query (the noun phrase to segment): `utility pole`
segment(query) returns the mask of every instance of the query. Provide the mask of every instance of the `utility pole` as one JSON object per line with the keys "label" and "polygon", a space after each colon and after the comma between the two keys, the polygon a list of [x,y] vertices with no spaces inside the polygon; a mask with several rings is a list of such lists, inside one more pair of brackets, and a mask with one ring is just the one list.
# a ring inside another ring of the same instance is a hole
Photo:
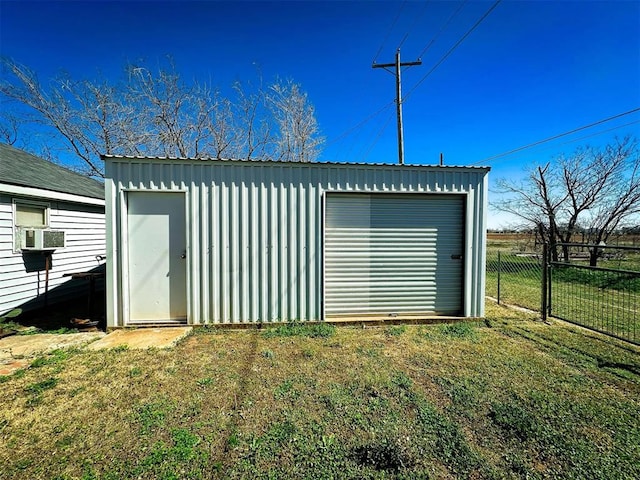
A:
{"label": "utility pole", "polygon": [[[397,111],[398,145],[399,164],[404,164],[404,143],[403,134],[402,111],[401,82],[401,67],[406,66],[416,66],[422,64],[421,60],[410,62],[401,63],[400,58],[400,49],[397,49],[395,57],[395,63],[383,64],[372,63],[372,68],[383,68],[387,71],[395,75],[396,79],[396,99]],[[395,69],[395,73],[391,70],[388,69],[393,67]]]}

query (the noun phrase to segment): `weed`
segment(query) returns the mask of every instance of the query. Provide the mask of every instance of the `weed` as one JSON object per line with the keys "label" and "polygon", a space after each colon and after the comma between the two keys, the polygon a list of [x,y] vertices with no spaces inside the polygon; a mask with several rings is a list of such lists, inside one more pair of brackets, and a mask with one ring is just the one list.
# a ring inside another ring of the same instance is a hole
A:
{"label": "weed", "polygon": [[28,327],[28,328],[20,330],[16,333],[20,336],[29,336],[38,334],[43,332],[44,331],[40,329],[35,327]]}
{"label": "weed", "polygon": [[171,453],[175,456],[178,461],[183,462],[192,460],[196,455],[195,447],[200,443],[200,438],[192,433],[188,430],[183,428],[174,429],[171,434],[174,445]]}
{"label": "weed", "polygon": [[294,399],[298,397],[300,393],[294,388],[294,380],[290,379],[287,379],[276,387],[274,390],[274,395],[275,399],[279,400],[285,398],[289,398]]}
{"label": "weed", "polygon": [[69,447],[71,445],[76,441],[76,439],[74,435],[65,435],[58,438],[55,443],[56,447],[61,448]]}
{"label": "weed", "polygon": [[0,375],[0,384],[1,384],[8,381],[12,379],[18,379],[23,378],[26,374],[26,370],[24,369],[19,369],[8,375]]}
{"label": "weed", "polygon": [[10,331],[19,330],[22,326],[11,319],[18,317],[22,313],[22,309],[14,309],[0,317],[0,332],[6,331]]}
{"label": "weed", "polygon": [[229,436],[227,440],[227,446],[232,449],[236,448],[240,445],[240,441],[237,430],[234,429]]}
{"label": "weed", "polygon": [[33,464],[33,460],[27,459],[19,459],[16,463],[16,468],[19,470],[24,470],[26,469]]}
{"label": "weed", "polygon": [[166,416],[173,408],[172,404],[168,401],[161,398],[160,400],[143,404],[138,406],[135,411],[134,418],[139,425],[141,434],[146,435],[159,428],[164,425]]}
{"label": "weed", "polygon": [[395,438],[385,438],[387,437],[356,447],[353,452],[354,460],[361,465],[368,466],[380,471],[388,471],[397,473],[400,470],[413,465],[414,460]]}
{"label": "weed", "polygon": [[335,333],[335,326],[325,323],[306,323],[297,321],[293,321],[276,327],[266,329],[263,333],[264,338],[283,337],[299,337],[322,338],[327,338],[333,336]]}
{"label": "weed", "polygon": [[264,358],[269,359],[273,359],[275,358],[275,354],[272,350],[268,349],[264,350],[261,354]]}
{"label": "weed", "polygon": [[54,334],[67,334],[78,333],[79,331],[77,328],[61,327],[60,328],[52,330],[47,330],[47,333]]}
{"label": "weed", "polygon": [[196,381],[196,384],[200,387],[206,387],[211,385],[214,383],[214,379],[210,377],[206,377]]}
{"label": "weed", "polygon": [[129,377],[133,378],[142,375],[142,369],[139,367],[132,367],[129,371]]}
{"label": "weed", "polygon": [[38,368],[46,365],[50,365],[59,364],[63,362],[70,356],[72,352],[68,350],[57,349],[44,356],[39,357],[34,360],[31,364],[31,368]]}
{"label": "weed", "polygon": [[410,390],[414,382],[403,372],[397,372],[393,375],[391,380],[392,384],[398,387],[403,390]]}
{"label": "weed", "polygon": [[267,433],[267,437],[272,441],[279,445],[289,440],[297,433],[297,429],[294,423],[286,419],[284,422],[277,423],[272,426]]}
{"label": "weed", "polygon": [[454,408],[466,415],[467,413],[466,409],[477,402],[477,397],[478,393],[477,388],[473,381],[467,378],[456,378],[452,379],[444,378],[436,378],[435,381],[442,387],[444,391],[451,400]]}
{"label": "weed", "polygon": [[476,338],[476,324],[468,322],[457,322],[455,323],[439,325],[439,332],[445,336],[457,338],[468,339],[472,339]]}
{"label": "weed", "polygon": [[123,344],[112,348],[111,351],[114,352],[118,353],[119,352],[125,352],[129,350],[129,346],[127,344]]}
{"label": "weed", "polygon": [[489,415],[493,422],[500,427],[507,433],[517,438],[521,441],[525,441],[535,437],[538,432],[538,423],[535,417],[530,410],[525,407],[515,398],[508,402],[495,402],[491,404],[491,408]]}
{"label": "weed", "polygon": [[425,432],[435,437],[433,448],[437,458],[450,468],[454,473],[468,477],[470,473],[479,466],[479,458],[471,449],[460,427],[442,414],[431,404],[421,396],[414,393],[412,399],[417,408],[419,420]]}
{"label": "weed", "polygon": [[168,449],[165,443],[161,441],[157,441],[153,446],[150,453],[145,457],[141,463],[142,466],[147,469],[154,466],[159,465],[166,461],[168,454]]}
{"label": "weed", "polygon": [[72,398],[76,396],[85,391],[86,391],[86,387],[84,386],[80,386],[73,389],[69,392],[69,396]]}
{"label": "weed", "polygon": [[356,353],[357,353],[364,356],[372,358],[376,358],[380,357],[381,352],[381,348],[367,348],[359,346],[356,349]]}
{"label": "weed", "polygon": [[395,336],[399,336],[405,333],[407,329],[406,325],[399,325],[395,326],[390,326],[385,329],[385,335],[391,337]]}
{"label": "weed", "polygon": [[31,384],[25,387],[25,392],[34,395],[40,395],[45,391],[49,389],[54,388],[59,382],[58,378],[51,377],[47,379],[37,383]]}

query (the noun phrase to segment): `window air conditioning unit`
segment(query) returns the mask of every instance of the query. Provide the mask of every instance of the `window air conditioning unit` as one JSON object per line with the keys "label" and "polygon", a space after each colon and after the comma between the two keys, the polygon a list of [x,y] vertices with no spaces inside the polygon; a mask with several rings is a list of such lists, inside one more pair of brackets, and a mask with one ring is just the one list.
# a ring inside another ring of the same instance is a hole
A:
{"label": "window air conditioning unit", "polygon": [[65,247],[65,232],[57,230],[29,229],[23,229],[21,232],[21,241],[20,245],[22,250],[31,250],[35,251],[46,250],[53,250]]}

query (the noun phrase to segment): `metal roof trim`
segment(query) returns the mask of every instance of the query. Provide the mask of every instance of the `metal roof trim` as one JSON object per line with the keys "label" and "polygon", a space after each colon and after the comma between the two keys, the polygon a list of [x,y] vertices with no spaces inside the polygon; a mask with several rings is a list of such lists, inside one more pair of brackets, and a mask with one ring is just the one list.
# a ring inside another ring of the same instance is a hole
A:
{"label": "metal roof trim", "polygon": [[223,162],[244,164],[255,163],[287,165],[306,166],[322,165],[337,166],[378,167],[420,168],[453,169],[458,169],[481,170],[488,171],[492,168],[490,166],[462,165],[416,164],[378,163],[348,162],[325,161],[303,162],[293,162],[265,159],[247,159],[217,158],[205,157],[201,158],[185,157],[165,157],[143,156],[111,155],[100,155],[101,160],[144,161],[179,161],[202,162]]}

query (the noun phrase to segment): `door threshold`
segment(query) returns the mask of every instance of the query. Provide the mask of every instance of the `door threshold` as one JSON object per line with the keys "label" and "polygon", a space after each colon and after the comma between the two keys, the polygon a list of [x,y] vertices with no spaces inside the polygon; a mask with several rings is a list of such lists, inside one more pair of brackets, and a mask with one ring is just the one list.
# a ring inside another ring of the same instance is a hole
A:
{"label": "door threshold", "polygon": [[186,320],[182,321],[159,320],[157,321],[139,321],[127,323],[125,327],[139,328],[158,327],[183,326],[187,326],[188,325]]}

